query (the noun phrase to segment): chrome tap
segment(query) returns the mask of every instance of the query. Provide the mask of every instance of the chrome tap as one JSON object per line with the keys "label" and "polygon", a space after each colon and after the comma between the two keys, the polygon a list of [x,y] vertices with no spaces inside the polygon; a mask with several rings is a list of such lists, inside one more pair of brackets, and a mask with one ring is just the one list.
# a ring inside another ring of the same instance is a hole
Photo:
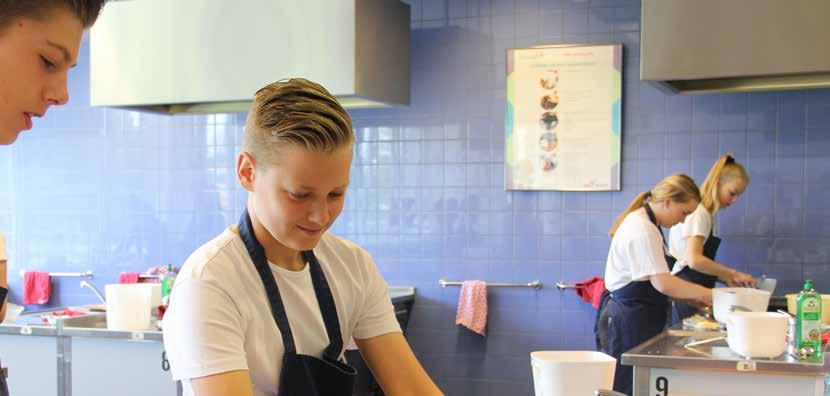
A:
{"label": "chrome tap", "polygon": [[80,287],[83,288],[85,287],[90,289],[96,296],[101,302],[102,304],[106,304],[106,301],[104,297],[98,289],[86,279],[85,279],[80,282]]}

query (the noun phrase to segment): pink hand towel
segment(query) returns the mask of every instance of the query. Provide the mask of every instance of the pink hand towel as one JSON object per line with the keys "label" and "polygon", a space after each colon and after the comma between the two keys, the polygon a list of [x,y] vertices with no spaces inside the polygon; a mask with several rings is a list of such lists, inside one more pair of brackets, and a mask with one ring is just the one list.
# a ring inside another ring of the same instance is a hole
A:
{"label": "pink hand towel", "polygon": [[586,302],[591,303],[594,308],[599,308],[603,293],[605,289],[605,283],[603,278],[599,277],[593,277],[575,284],[577,295]]}
{"label": "pink hand towel", "polygon": [[487,301],[487,290],[485,281],[464,281],[462,285],[456,317],[456,324],[463,326],[482,336],[486,335],[487,314],[488,310]]}
{"label": "pink hand towel", "polygon": [[48,272],[34,271],[28,271],[24,273],[23,298],[23,303],[27,305],[38,305],[47,303],[50,297],[51,291],[50,276]]}
{"label": "pink hand towel", "polygon": [[119,283],[123,284],[127,284],[138,283],[139,281],[139,273],[135,272],[122,272],[119,277]]}

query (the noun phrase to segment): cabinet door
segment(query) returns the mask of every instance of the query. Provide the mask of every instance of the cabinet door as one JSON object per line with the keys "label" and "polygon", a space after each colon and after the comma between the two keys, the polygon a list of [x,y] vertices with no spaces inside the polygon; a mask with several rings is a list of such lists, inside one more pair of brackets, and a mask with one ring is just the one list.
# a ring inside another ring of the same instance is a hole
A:
{"label": "cabinet door", "polygon": [[0,336],[0,361],[3,367],[8,367],[8,387],[11,395],[57,395],[57,344],[56,337],[45,336],[10,335],[4,334]]}
{"label": "cabinet door", "polygon": [[72,396],[103,396],[108,395],[131,396],[143,396],[147,395],[172,396],[177,395],[176,383],[173,381],[165,358],[163,344],[159,342],[145,341],[110,340],[109,339],[72,337]]}

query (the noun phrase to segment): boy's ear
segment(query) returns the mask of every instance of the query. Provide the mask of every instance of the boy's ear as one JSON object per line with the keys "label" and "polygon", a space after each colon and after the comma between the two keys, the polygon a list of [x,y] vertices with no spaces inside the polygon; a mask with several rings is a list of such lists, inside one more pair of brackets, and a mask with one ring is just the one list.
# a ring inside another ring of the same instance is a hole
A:
{"label": "boy's ear", "polygon": [[255,164],[253,157],[247,152],[242,151],[239,155],[237,161],[237,177],[242,187],[250,192],[254,192]]}

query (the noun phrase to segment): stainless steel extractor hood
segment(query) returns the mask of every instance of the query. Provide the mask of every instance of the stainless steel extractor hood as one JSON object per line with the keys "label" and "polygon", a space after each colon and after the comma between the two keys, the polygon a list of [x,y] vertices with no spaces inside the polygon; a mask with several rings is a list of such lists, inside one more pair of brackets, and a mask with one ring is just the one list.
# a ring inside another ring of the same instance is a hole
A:
{"label": "stainless steel extractor hood", "polygon": [[830,88],[830,5],[830,1],[800,0],[642,0],[641,37],[641,79],[655,82],[674,91],[684,93],[728,92],[794,89]]}
{"label": "stainless steel extractor hood", "polygon": [[320,83],[349,108],[385,107],[409,104],[410,92],[409,52],[410,32],[410,6],[398,0],[311,0],[295,1],[249,0],[233,2],[225,0],[132,0],[108,2],[90,33],[91,105],[169,113],[211,113],[248,111],[253,94],[264,85],[284,78],[301,77]]}

